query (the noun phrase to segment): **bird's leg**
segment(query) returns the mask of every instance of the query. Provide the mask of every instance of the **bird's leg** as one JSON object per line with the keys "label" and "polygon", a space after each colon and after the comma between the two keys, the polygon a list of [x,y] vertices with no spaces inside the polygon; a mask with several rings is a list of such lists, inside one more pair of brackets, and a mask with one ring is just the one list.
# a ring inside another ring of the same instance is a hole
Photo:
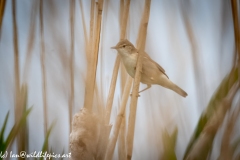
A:
{"label": "bird's leg", "polygon": [[144,89],[138,92],[139,93],[140,93],[150,88],[151,88],[151,84],[147,84],[147,87]]}
{"label": "bird's leg", "polygon": [[[151,84],[147,84],[147,87],[144,89],[138,92],[138,97],[140,97],[139,93],[144,91],[150,88],[151,88]],[[129,95],[132,96],[132,93]]]}

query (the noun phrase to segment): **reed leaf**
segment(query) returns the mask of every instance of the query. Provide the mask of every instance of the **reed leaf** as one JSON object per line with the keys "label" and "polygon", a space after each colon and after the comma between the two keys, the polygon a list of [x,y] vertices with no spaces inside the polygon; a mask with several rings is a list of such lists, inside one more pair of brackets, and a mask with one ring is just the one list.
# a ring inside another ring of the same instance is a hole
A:
{"label": "reed leaf", "polygon": [[47,84],[46,71],[45,54],[45,47],[44,36],[44,32],[43,15],[43,0],[40,0],[40,6],[39,4],[40,10],[39,8],[40,22],[40,30],[41,46],[41,55],[40,60],[41,64],[42,80],[42,88],[43,88],[42,92],[43,100],[44,120],[44,132],[45,136],[47,134],[48,122],[48,116],[47,95]]}
{"label": "reed leaf", "polygon": [[233,85],[238,79],[238,70],[237,68],[233,68],[229,74],[224,78],[214,94],[213,95],[205,111],[206,112],[203,112],[199,119],[198,123],[196,127],[192,137],[188,145],[184,155],[184,160],[192,147],[199,137],[203,130],[206,124],[213,115],[215,112],[219,103],[228,93]]}
{"label": "reed leaf", "polygon": [[226,114],[229,109],[231,108],[232,102],[239,88],[239,84],[237,81],[232,87],[228,93],[228,95],[221,100],[217,107],[219,107],[218,108],[213,115],[208,121],[205,126],[199,137],[194,144],[188,154],[186,158],[186,159],[190,160],[194,159],[199,160],[205,159],[209,156],[209,152],[211,151],[214,138],[218,130],[222,124],[224,120]]}
{"label": "reed leaf", "polygon": [[[57,122],[53,122],[49,128],[48,127],[47,133],[45,137],[45,138],[42,148],[42,152],[44,152],[48,151],[48,144],[50,135],[56,123]],[[43,160],[43,157],[41,157],[40,160]],[[52,153],[51,151],[50,153]]]}
{"label": "reed leaf", "polygon": [[[230,147],[231,141],[230,143],[231,139],[232,135],[233,137],[234,127],[236,123],[238,118],[239,118],[240,108],[240,107],[236,107],[238,108],[235,108],[232,114],[228,116],[228,119],[226,127],[224,131],[224,133],[222,139],[221,150],[219,158],[219,160],[222,159],[220,160],[229,159],[233,159],[234,151],[232,147]],[[240,106],[239,103],[238,102],[238,106]]]}
{"label": "reed leaf", "polygon": [[240,135],[233,143],[231,146],[232,151],[235,152],[240,145]]}
{"label": "reed leaf", "polygon": [[3,151],[4,145],[4,135],[7,123],[9,116],[9,110],[7,114],[5,117],[5,118],[2,128],[1,126],[0,140],[0,151]]}
{"label": "reed leaf", "polygon": [[[33,107],[31,107],[28,109],[23,113],[21,118],[19,122],[14,124],[14,125],[8,135],[6,139],[4,140],[3,138],[3,142],[4,143],[0,144],[1,148],[1,151],[5,152],[6,150],[11,144],[17,135],[20,130],[26,123],[27,118],[31,111]],[[5,120],[7,124],[7,122],[8,116],[7,114]]]}
{"label": "reed leaf", "polygon": [[163,154],[160,159],[161,160],[177,160],[176,153],[175,155],[175,150],[177,138],[178,132],[178,128],[176,127],[171,135],[169,135],[169,134],[165,129],[162,136],[164,150]]}

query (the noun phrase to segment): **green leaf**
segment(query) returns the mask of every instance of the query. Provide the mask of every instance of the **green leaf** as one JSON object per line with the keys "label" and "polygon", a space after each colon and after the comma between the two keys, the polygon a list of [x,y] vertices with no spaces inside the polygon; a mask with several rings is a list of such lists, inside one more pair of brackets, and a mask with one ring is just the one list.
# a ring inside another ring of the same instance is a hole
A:
{"label": "green leaf", "polygon": [[5,118],[3,125],[1,129],[0,138],[0,151],[1,151],[5,150],[3,149],[6,148],[6,144],[4,142],[4,135],[6,126],[9,116],[9,110]]}
{"label": "green leaf", "polygon": [[167,131],[166,130],[164,131],[162,136],[163,142],[164,150],[163,154],[160,159],[163,160],[177,160],[177,158],[175,152],[176,143],[177,139],[178,131],[177,127],[176,127],[173,133],[171,134],[173,135],[169,135]]}
{"label": "green leaf", "polygon": [[32,107],[28,109],[23,113],[23,114],[19,122],[20,123],[15,124],[17,123],[15,123],[10,132],[8,136],[7,137],[6,141],[4,143],[5,145],[3,149],[3,152],[5,152],[7,148],[12,142],[16,136],[18,132],[21,128],[24,124],[25,126],[26,120],[32,109]]}
{"label": "green leaf", "polygon": [[[55,120],[51,125],[49,129],[47,131],[47,135],[46,135],[42,149],[42,152],[48,151],[48,145],[49,137],[55,124],[56,124]],[[39,159],[42,160],[43,160],[43,156],[42,158]]]}
{"label": "green leaf", "polygon": [[5,118],[3,125],[1,129],[0,138],[0,146],[2,143],[1,142],[5,141],[4,140],[4,135],[6,126],[9,116],[9,110]]}
{"label": "green leaf", "polygon": [[212,117],[217,108],[216,108],[222,99],[227,95],[231,88],[238,79],[238,70],[237,68],[233,68],[229,74],[224,78],[216,91],[213,95],[204,113],[202,113],[202,114],[195,129],[194,133],[189,143],[184,155],[184,159],[186,159],[186,158],[194,144],[196,142],[204,128],[209,119]]}

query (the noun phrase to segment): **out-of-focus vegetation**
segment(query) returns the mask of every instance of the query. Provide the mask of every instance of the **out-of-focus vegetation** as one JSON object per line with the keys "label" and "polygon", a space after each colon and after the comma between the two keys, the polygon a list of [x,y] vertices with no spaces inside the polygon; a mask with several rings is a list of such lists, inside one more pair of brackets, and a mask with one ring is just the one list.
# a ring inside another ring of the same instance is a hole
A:
{"label": "out-of-focus vegetation", "polygon": [[[170,121],[171,113],[162,113],[164,122],[156,121],[161,119],[144,120],[145,125],[141,119],[148,114],[154,115],[153,103],[157,103],[162,100],[161,105],[166,106],[170,104],[182,108],[194,98],[198,103],[204,99],[202,86],[205,75],[201,69],[208,67],[197,58],[201,56],[196,31],[191,21],[191,17],[186,8],[186,4],[190,8],[199,3],[184,0],[180,3],[175,3],[180,9],[179,14],[166,15],[170,23],[177,15],[182,15],[182,21],[191,50],[195,82],[198,83],[196,89],[196,97],[193,92],[184,100],[163,93],[159,96],[144,93],[138,98],[139,83],[141,72],[141,55],[136,68],[136,75],[134,79],[128,76],[120,61],[120,57],[116,56],[115,62],[111,55],[103,53],[105,39],[119,37],[119,39],[129,38],[134,39],[130,35],[131,27],[138,27],[138,33],[134,31],[136,45],[139,50],[151,50],[155,45],[150,39],[159,34],[148,36],[150,22],[157,25],[159,15],[154,15],[152,3],[156,1],[146,0],[142,7],[132,6],[141,3],[128,0],[100,0],[82,1],[68,0],[68,9],[59,2],[55,1],[40,0],[31,2],[25,1],[31,9],[31,18],[26,22],[30,22],[29,37],[22,38],[21,28],[23,23],[18,14],[24,6],[17,0],[8,1],[0,0],[0,45],[4,46],[3,31],[8,31],[12,37],[12,56],[2,50],[0,56],[14,62],[12,68],[13,74],[11,82],[5,82],[11,84],[9,90],[13,94],[7,94],[14,101],[13,106],[7,106],[7,115],[0,114],[5,117],[0,132],[0,153],[16,148],[18,153],[23,150],[30,154],[35,146],[29,135],[35,131],[30,129],[30,122],[36,128],[38,133],[43,133],[41,150],[57,153],[56,147],[61,148],[62,153],[71,152],[72,159],[94,159],[101,160],[116,159],[118,153],[119,159],[132,159],[144,158],[144,154],[153,154],[158,156],[147,156],[162,160],[181,159],[195,160],[212,159],[214,152],[218,151],[216,156],[219,160],[226,159],[240,159],[239,146],[240,142],[238,122],[240,113],[239,94],[240,51],[239,12],[239,2],[235,0],[229,0],[229,4],[232,18],[230,31],[234,33],[232,37],[235,46],[234,51],[232,68],[218,86],[206,106],[202,106],[203,110],[193,133],[186,133],[188,142],[181,144],[184,137],[180,131],[184,129],[176,124],[161,126],[161,125]],[[114,21],[119,18],[119,34],[110,30],[111,26],[106,26],[109,16],[116,12],[115,8],[119,9],[118,13],[119,17],[114,16]],[[150,135],[146,138],[157,146],[149,146],[136,136],[142,134],[137,128],[146,125],[145,131]],[[182,79],[191,76],[185,76],[184,65],[189,63],[187,57],[183,62],[180,55],[178,59],[182,67],[174,69],[176,76],[179,71]],[[110,80],[105,76],[104,65],[114,61],[112,72]],[[70,140],[67,146],[60,146],[60,142],[52,140],[60,135],[60,141]],[[9,17],[12,16],[11,26],[7,26],[3,29],[5,17]],[[29,95],[27,86],[31,86],[32,93],[38,95],[41,102],[35,100],[33,94]],[[64,110],[62,116],[49,126],[60,110]],[[34,75],[40,80],[39,87],[32,85]],[[57,18],[66,20],[59,30]],[[0,71],[2,82],[4,81],[4,76],[8,76],[1,67]],[[139,151],[136,142],[141,142],[144,152]],[[169,41],[171,48],[180,47],[175,42]],[[63,137],[63,133],[59,132],[58,128],[63,128],[67,136]],[[35,108],[38,113],[38,117],[31,117]],[[39,127],[36,119],[41,119],[43,128]],[[60,33],[66,30],[70,31],[65,37]],[[140,107],[145,107],[145,113],[138,112]],[[26,55],[20,44],[26,44]],[[143,101],[142,97],[148,97],[148,104]],[[63,109],[57,106],[62,103],[66,103]],[[28,107],[28,102],[33,102],[34,107]],[[15,123],[9,123],[11,114]],[[153,127],[157,125],[162,127],[161,131]],[[7,132],[7,125],[12,125],[11,130]],[[57,100],[52,103],[51,98],[56,96]],[[185,128],[185,132],[190,131],[188,124]],[[161,5],[169,7],[163,0]],[[34,71],[40,74],[33,74],[31,70],[35,67]],[[221,143],[221,147],[216,147],[215,143]],[[84,73],[79,73],[82,66]],[[183,119],[181,123],[189,124]],[[212,77],[205,78],[210,82]],[[223,21],[229,18],[223,16]],[[6,27],[12,27],[10,32]],[[33,59],[39,64],[33,64]],[[102,84],[107,82],[107,88]],[[211,2],[204,2],[205,6]],[[2,90],[0,95],[6,94]],[[40,70],[35,69],[39,65]],[[132,96],[128,96],[132,90]],[[138,18],[140,24],[136,23]],[[58,89],[53,92],[54,87]],[[219,2],[225,7],[223,2]],[[118,105],[114,102],[118,100]],[[173,130],[171,126],[176,126]]]}

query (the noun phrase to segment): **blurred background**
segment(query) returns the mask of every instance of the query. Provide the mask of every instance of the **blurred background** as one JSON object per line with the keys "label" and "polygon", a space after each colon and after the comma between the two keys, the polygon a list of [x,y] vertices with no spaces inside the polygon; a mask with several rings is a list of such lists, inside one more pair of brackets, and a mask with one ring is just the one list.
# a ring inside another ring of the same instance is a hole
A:
{"label": "blurred background", "polygon": [[[16,87],[21,88],[25,83],[27,87],[27,108],[33,107],[26,120],[28,152],[41,151],[46,137],[46,123],[48,128],[54,123],[49,139],[48,145],[54,153],[68,153],[70,128],[69,115],[69,100],[72,95],[71,87],[74,86],[74,98],[72,105],[72,116],[83,107],[84,103],[87,69],[87,48],[86,40],[90,32],[90,19],[91,1],[85,0],[75,0],[74,5],[74,13],[71,18],[71,1],[61,0],[25,0],[17,1],[5,0],[0,33],[0,127],[3,126],[5,118],[9,111],[9,117],[4,136],[8,135],[19,114],[15,111],[16,101],[15,96],[23,93],[16,94]],[[184,154],[200,118],[205,111],[210,101],[223,80],[231,71],[236,61],[234,31],[231,1],[222,0],[218,1],[174,0],[151,0],[151,4],[145,51],[158,63],[164,68],[170,79],[188,93],[187,97],[183,98],[170,90],[154,85],[148,90],[142,93],[138,100],[133,153],[133,160],[158,159],[164,152],[163,138],[162,136],[165,131],[171,134],[177,126],[178,130],[175,151],[177,159],[183,159]],[[105,108],[112,75],[117,52],[109,48],[118,44],[120,37],[120,0],[104,0],[103,7],[95,90],[93,106],[99,105]],[[141,18],[144,8],[144,0],[131,0],[126,38],[136,45]],[[220,156],[222,138],[227,122],[227,117],[223,124],[218,130],[213,145],[210,159],[216,159]],[[121,100],[121,78],[119,73],[117,81],[110,122],[114,123],[118,112]],[[232,136],[232,141],[238,138],[240,131],[240,122],[238,117]],[[232,101],[232,108],[229,112],[229,116],[239,105],[239,92]],[[18,143],[16,139],[9,149],[17,153]],[[118,159],[118,152],[115,148],[114,159]],[[127,116],[130,99],[127,104]],[[140,89],[147,87],[141,84]]]}

